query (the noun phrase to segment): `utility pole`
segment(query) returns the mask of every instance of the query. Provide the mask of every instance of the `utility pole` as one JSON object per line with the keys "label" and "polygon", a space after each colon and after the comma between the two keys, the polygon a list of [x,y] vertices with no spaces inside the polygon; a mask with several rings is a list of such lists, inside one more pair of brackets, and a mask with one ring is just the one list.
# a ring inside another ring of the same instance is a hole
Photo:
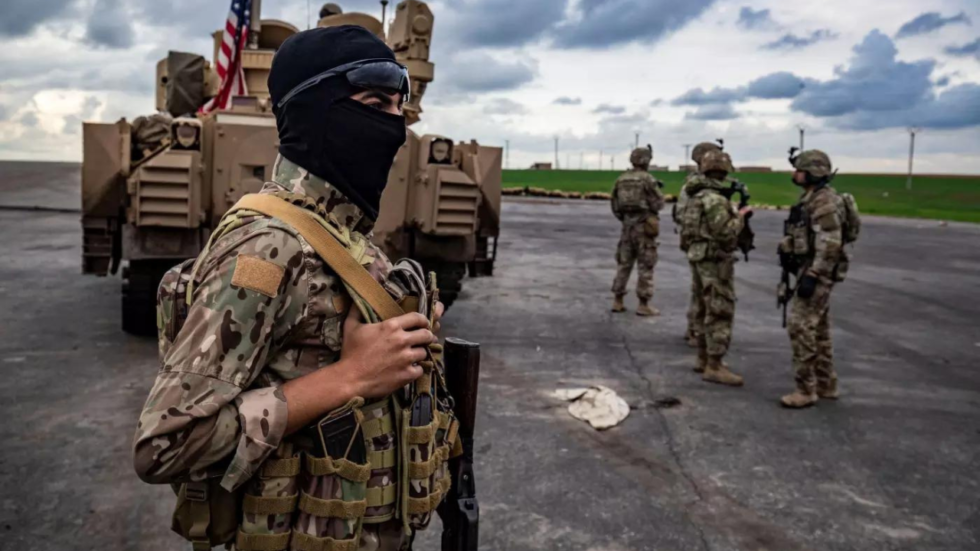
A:
{"label": "utility pole", "polygon": [[685,150],[684,161],[682,167],[683,165],[687,165],[691,162],[690,159],[690,149],[692,144],[684,144]]}
{"label": "utility pole", "polygon": [[584,152],[580,152],[580,169],[581,171],[584,167]]}
{"label": "utility pole", "polygon": [[908,191],[912,189],[913,175],[913,168],[914,150],[916,133],[921,129],[914,127],[908,129],[910,136],[909,161],[908,168],[908,175],[906,187]]}
{"label": "utility pole", "polygon": [[610,166],[611,170],[615,171],[614,159],[615,159],[614,155],[611,155],[610,158]]}
{"label": "utility pole", "polygon": [[639,146],[639,139],[640,133],[641,132],[637,131],[635,133],[635,141],[634,148],[638,148]]}
{"label": "utility pole", "polygon": [[570,153],[566,153],[566,166],[565,164],[566,170],[567,170],[571,168]]}
{"label": "utility pole", "polygon": [[602,170],[602,162],[603,152],[600,148],[599,153],[599,157],[598,164],[597,166],[598,170]]}
{"label": "utility pole", "polygon": [[559,137],[555,135],[554,140],[555,153],[554,162],[554,168],[555,170],[559,169],[559,159],[558,154],[559,148]]}
{"label": "utility pole", "polygon": [[801,152],[804,151],[804,143],[805,127],[802,125],[798,125],[797,127],[799,131],[799,144],[800,142],[799,148]]}
{"label": "utility pole", "polygon": [[509,169],[509,140],[505,140],[505,168]]}

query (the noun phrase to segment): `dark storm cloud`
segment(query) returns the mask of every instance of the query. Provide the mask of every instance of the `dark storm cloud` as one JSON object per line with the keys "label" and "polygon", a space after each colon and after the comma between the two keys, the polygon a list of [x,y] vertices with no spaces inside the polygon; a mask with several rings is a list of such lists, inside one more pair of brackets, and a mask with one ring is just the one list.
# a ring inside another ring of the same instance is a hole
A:
{"label": "dark storm cloud", "polygon": [[895,37],[899,39],[929,33],[948,25],[960,23],[971,24],[970,18],[963,12],[951,17],[943,17],[939,12],[928,12],[922,14],[902,25]]}
{"label": "dark storm cloud", "polygon": [[909,62],[898,60],[894,41],[875,29],[855,46],[849,64],[837,68],[834,78],[822,81],[802,78],[787,72],[766,75],[738,88],[693,89],[673,100],[672,104],[699,107],[685,118],[697,120],[723,120],[737,117],[733,104],[751,99],[792,99],[791,110],[827,120],[834,127],[852,130],[870,130],[911,126],[940,129],[956,129],[980,126],[980,84],[968,83],[946,88],[940,94],[937,89],[948,86],[949,77],[932,78],[937,61],[931,59]]}
{"label": "dark storm cloud", "polygon": [[958,57],[969,57],[971,56],[980,61],[980,37],[976,41],[959,46],[949,46],[943,49],[946,54]]}
{"label": "dark storm cloud", "polygon": [[704,12],[706,8],[713,4],[715,0],[689,0],[683,3],[670,0],[581,0],[579,5],[581,17],[564,23],[554,29],[555,46],[569,48],[601,48],[633,42],[652,43],[681,28]]}
{"label": "dark storm cloud", "polygon": [[896,60],[897,51],[891,39],[876,29],[868,34],[862,42],[853,48],[854,53],[848,68],[838,70],[836,78],[826,81],[810,81],[792,104],[793,109],[818,117],[833,117],[864,111],[889,111],[911,109],[928,97],[932,87],[930,76],[935,66],[935,61],[928,60],[909,63]]}
{"label": "dark storm cloud", "polygon": [[771,13],[769,9],[758,10],[754,10],[750,7],[746,6],[740,9],[737,25],[742,28],[748,30],[759,30],[773,28],[778,26],[772,18]]}
{"label": "dark storm cloud", "polygon": [[94,9],[88,20],[86,30],[86,41],[94,45],[117,49],[130,47],[133,43],[134,34],[130,17],[127,10],[122,6],[119,0],[96,0]]}
{"label": "dark storm cloud", "polygon": [[440,66],[440,81],[445,88],[459,92],[485,92],[515,89],[532,81],[537,76],[537,66],[535,61],[529,58],[506,62],[502,62],[483,52],[476,51],[459,53],[442,62]]}
{"label": "dark storm cloud", "polygon": [[567,106],[576,105],[580,105],[582,102],[581,98],[577,97],[573,98],[571,97],[563,96],[555,99],[552,103],[558,105],[569,105]]}
{"label": "dark storm cloud", "polygon": [[40,24],[46,21],[55,19],[67,13],[74,0],[1,0],[0,5],[0,36],[15,37],[28,35]]}
{"label": "dark storm cloud", "polygon": [[452,32],[460,43],[470,46],[491,46],[495,47],[518,46],[535,41],[564,17],[567,0],[530,1],[526,0],[474,0],[467,2],[450,2],[446,6],[452,13]]}
{"label": "dark storm cloud", "polygon": [[777,72],[759,78],[751,82],[745,89],[745,96],[750,98],[767,99],[786,99],[793,98],[799,95],[805,86],[804,80],[788,72]]}
{"label": "dark storm cloud", "polygon": [[725,104],[744,99],[744,91],[741,89],[716,88],[709,91],[705,91],[700,88],[693,89],[674,99],[671,103],[676,106],[683,105],[695,106],[717,104]]}
{"label": "dark storm cloud", "polygon": [[951,87],[934,97],[928,98],[918,103],[913,109],[889,111],[861,111],[841,120],[838,126],[844,129],[855,130],[874,130],[888,128],[917,127],[946,130],[967,128],[980,126],[980,85],[970,83]]}
{"label": "dark storm cloud", "polygon": [[778,39],[763,45],[761,49],[772,50],[794,50],[808,47],[817,43],[837,38],[838,34],[833,32],[828,29],[822,29],[811,32],[809,35],[801,37],[791,33],[786,34]]}
{"label": "dark storm cloud", "polygon": [[592,110],[593,113],[602,114],[602,113],[614,115],[618,115],[622,114],[626,111],[625,107],[616,105],[605,104],[601,104]]}
{"label": "dark storm cloud", "polygon": [[712,105],[703,105],[699,107],[693,112],[689,112],[685,115],[685,119],[692,120],[702,120],[706,121],[715,120],[729,120],[737,118],[739,116],[735,111],[731,104],[716,104]]}

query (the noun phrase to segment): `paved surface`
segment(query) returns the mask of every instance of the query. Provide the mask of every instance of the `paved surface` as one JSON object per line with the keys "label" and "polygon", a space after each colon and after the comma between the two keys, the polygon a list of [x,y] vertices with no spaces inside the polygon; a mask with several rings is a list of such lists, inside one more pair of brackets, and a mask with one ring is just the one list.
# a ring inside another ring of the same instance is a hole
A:
{"label": "paved surface", "polygon": [[[779,276],[772,255],[782,213],[759,212],[754,220],[760,246],[751,262],[737,264],[737,322],[730,364],[747,378],[746,388],[730,389],[704,384],[690,371],[694,356],[681,340],[689,272],[666,220],[654,302],[665,314],[652,320],[608,313],[617,227],[603,203],[508,200],[504,205],[505,226],[496,277],[467,281],[462,299],[449,313],[444,332],[483,343],[477,471],[483,516],[481,549],[660,550],[970,550],[980,548],[980,322],[980,226],[868,219],[849,280],[835,291],[832,311],[843,400],[804,411],[782,411],[775,400],[792,386],[788,344],[771,292]],[[130,444],[136,418],[156,369],[154,341],[128,337],[119,331],[119,281],[79,276],[80,227],[74,214],[0,210],[0,374],[5,382],[0,390],[0,532],[4,549],[184,549],[166,527],[173,500],[169,488],[143,485],[131,471]],[[615,388],[635,409],[622,426],[599,434],[572,418],[548,394],[557,387],[599,383]],[[72,175],[32,180],[13,187],[0,180],[0,206],[14,195],[25,205],[71,196]],[[437,549],[432,530],[421,537],[417,549]],[[679,407],[657,407],[666,396],[680,399]]]}

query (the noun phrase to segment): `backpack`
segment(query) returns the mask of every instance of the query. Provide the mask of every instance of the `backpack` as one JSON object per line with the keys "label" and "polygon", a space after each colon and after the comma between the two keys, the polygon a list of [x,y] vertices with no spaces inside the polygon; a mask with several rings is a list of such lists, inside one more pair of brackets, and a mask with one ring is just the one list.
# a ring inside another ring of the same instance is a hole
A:
{"label": "backpack", "polygon": [[842,237],[844,245],[856,242],[859,236],[861,227],[861,219],[856,201],[852,194],[848,193],[840,193],[839,196],[843,206],[841,214],[842,230]]}

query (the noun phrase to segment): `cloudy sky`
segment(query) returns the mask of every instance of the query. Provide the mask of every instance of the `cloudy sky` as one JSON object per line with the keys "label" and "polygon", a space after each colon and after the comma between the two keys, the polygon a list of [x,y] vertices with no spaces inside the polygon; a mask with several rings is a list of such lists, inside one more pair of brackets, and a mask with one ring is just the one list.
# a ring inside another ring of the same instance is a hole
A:
{"label": "cloudy sky", "polygon": [[[415,130],[502,146],[509,139],[511,168],[554,159],[554,137],[558,135],[561,166],[596,168],[602,151],[603,168],[622,168],[636,132],[655,148],[655,164],[679,165],[686,144],[723,137],[737,165],[759,164],[785,168],[786,149],[798,141],[798,125],[806,127],[806,146],[824,148],[843,171],[904,171],[908,160],[908,127],[919,127],[915,165],[920,172],[980,173],[980,3],[973,0],[825,0],[803,4],[762,0],[438,0],[429,3],[436,17],[432,57],[437,75],[424,100],[425,113]],[[149,113],[153,108],[154,66],[171,49],[211,55],[210,32],[222,25],[229,3],[223,0],[1,0],[0,11],[0,159],[80,160],[80,123],[84,120],[110,121]],[[308,23],[306,0],[264,0],[263,16],[284,19],[304,29]],[[346,10],[380,14],[377,1],[341,1]]]}

